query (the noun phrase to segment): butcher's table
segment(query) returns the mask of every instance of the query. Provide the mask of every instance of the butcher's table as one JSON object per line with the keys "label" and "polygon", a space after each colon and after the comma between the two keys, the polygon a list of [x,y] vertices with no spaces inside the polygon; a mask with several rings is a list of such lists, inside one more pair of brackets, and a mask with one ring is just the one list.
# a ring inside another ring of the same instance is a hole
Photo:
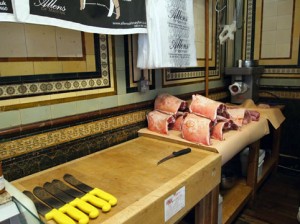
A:
{"label": "butcher's table", "polygon": [[90,219],[90,223],[115,224],[121,223],[144,224],[174,223],[178,221],[193,208],[196,212],[196,217],[195,221],[198,223],[217,223],[218,195],[218,185],[220,181],[221,169],[221,156],[215,153],[191,147],[191,153],[171,159],[159,165],[156,163],[161,159],[174,151],[183,149],[182,145],[142,136],[137,138],[90,155],[23,178],[11,183],[21,191],[26,190],[32,191],[35,186],[41,186],[46,182],[55,179],[59,179],[63,181],[63,176],[67,173],[71,174],[81,181],[93,187],[97,187],[110,193],[118,198],[118,204],[111,209],[108,213],[102,213],[95,219]]}

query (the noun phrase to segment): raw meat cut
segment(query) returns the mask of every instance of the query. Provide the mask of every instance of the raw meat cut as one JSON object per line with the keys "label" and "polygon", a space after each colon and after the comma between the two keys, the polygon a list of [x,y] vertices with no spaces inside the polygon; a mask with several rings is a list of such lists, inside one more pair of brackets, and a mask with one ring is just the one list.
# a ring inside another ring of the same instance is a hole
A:
{"label": "raw meat cut", "polygon": [[250,112],[251,120],[254,121],[258,121],[260,117],[260,113],[257,111],[252,110],[248,110],[249,114]]}
{"label": "raw meat cut", "polygon": [[147,114],[148,128],[150,130],[155,132],[164,134],[168,134],[168,125],[175,122],[175,120],[174,116],[170,114],[166,114],[159,111],[153,110],[155,111],[152,111]]}
{"label": "raw meat cut", "polygon": [[166,113],[175,115],[178,111],[184,111],[187,107],[187,102],[167,93],[164,93],[157,96],[154,103],[154,110],[157,110]]}
{"label": "raw meat cut", "polygon": [[184,120],[182,124],[182,137],[187,140],[193,142],[202,144],[206,145],[210,145],[210,132],[212,124],[213,123],[210,119],[199,116],[195,114],[189,113],[184,119]]}
{"label": "raw meat cut", "polygon": [[227,112],[226,106],[223,103],[216,101],[210,99],[201,95],[200,95],[197,94],[192,96],[192,101],[189,107],[189,111],[198,115],[208,118],[213,121],[217,118],[217,115],[221,115],[228,118],[229,116]]}
{"label": "raw meat cut", "polygon": [[240,127],[243,125],[250,123],[252,121],[258,121],[260,116],[260,113],[256,111],[250,110],[248,110],[244,108],[228,108],[227,111],[229,113],[230,117],[234,122],[236,124]]}
{"label": "raw meat cut", "polygon": [[213,126],[211,133],[211,137],[218,140],[224,140],[224,139],[223,135],[225,131],[232,130],[237,130],[238,128],[238,127],[232,120],[228,119],[221,119],[223,120],[217,123],[217,124]]}
{"label": "raw meat cut", "polygon": [[182,123],[184,119],[187,114],[187,112],[178,112],[175,117],[175,123],[170,124],[169,127],[170,130],[174,130],[181,131],[182,129]]}
{"label": "raw meat cut", "polygon": [[212,129],[211,137],[218,140],[224,140],[223,135],[223,131],[224,125],[227,123],[223,121],[222,122],[218,122]]}

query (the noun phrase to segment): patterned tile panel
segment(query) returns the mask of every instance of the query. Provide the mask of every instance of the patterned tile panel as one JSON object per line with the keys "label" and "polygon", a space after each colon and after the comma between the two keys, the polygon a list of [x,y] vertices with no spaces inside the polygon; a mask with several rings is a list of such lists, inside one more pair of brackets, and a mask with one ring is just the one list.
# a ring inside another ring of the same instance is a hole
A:
{"label": "patterned tile panel", "polygon": [[143,110],[135,112],[124,115],[121,115],[100,120],[88,123],[52,131],[31,136],[6,142],[0,143],[0,160],[6,159],[18,156],[27,153],[58,145],[101,133],[109,131],[131,125],[141,122],[145,121],[146,113],[150,110]]}

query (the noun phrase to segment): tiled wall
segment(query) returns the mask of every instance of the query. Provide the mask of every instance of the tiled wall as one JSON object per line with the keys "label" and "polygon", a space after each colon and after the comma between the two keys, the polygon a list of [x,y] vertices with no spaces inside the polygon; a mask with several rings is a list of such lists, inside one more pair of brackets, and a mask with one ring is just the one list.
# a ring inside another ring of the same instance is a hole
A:
{"label": "tiled wall", "polygon": [[7,180],[13,180],[66,162],[95,152],[131,139],[137,137],[137,131],[146,126],[146,113],[151,109],[151,105],[141,105],[140,111],[133,107],[127,107],[126,113],[123,108],[117,108],[106,111],[100,111],[80,116],[75,116],[71,119],[64,118],[60,120],[52,120],[51,124],[43,122],[23,127],[24,130],[18,129],[12,129],[1,132],[2,141],[0,143],[0,156],[3,161],[3,165],[4,175]]}

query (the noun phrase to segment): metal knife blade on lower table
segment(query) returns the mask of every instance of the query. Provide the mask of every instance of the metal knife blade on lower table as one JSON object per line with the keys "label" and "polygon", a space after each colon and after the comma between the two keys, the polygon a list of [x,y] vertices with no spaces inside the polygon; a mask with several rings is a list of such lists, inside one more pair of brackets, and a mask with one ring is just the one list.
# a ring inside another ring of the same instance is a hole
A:
{"label": "metal knife blade on lower table", "polygon": [[76,220],[81,224],[87,224],[89,221],[89,217],[85,214],[76,208],[68,204],[63,203],[63,202],[56,198],[43,188],[41,187],[35,187],[33,190],[34,195],[42,201],[48,205],[53,208],[55,208],[63,213],[67,214],[68,215],[72,218]]}
{"label": "metal knife blade on lower table", "polygon": [[44,216],[47,221],[51,220],[55,220],[58,224],[76,224],[75,221],[68,216],[63,213],[55,208],[51,208],[37,199],[30,191],[23,191],[24,194],[32,200],[37,210],[40,215]]}
{"label": "metal knife blade on lower table", "polygon": [[83,201],[87,202],[97,207],[102,209],[103,212],[107,212],[111,210],[111,205],[106,201],[91,194],[87,193],[83,193],[83,192],[69,186],[63,182],[59,180],[56,179],[52,181],[52,184],[57,188],[69,195],[75,198],[79,198]]}
{"label": "metal knife blade on lower table", "polygon": [[93,188],[83,183],[70,174],[65,174],[63,178],[67,182],[78,189],[84,192],[89,193],[103,199],[113,206],[117,204],[117,198],[110,194],[98,188]]}
{"label": "metal knife blade on lower table", "polygon": [[75,198],[67,194],[63,191],[58,188],[52,183],[47,182],[43,185],[44,189],[57,198],[58,198],[64,202],[64,203],[68,203],[74,207],[75,207],[84,212],[88,214],[90,218],[97,218],[99,215],[99,211],[95,207],[88,203],[84,201],[79,198],[75,197]]}
{"label": "metal knife blade on lower table", "polygon": [[157,165],[158,165],[170,159],[186,154],[191,152],[191,149],[189,148],[185,148],[187,149],[181,149],[183,150],[176,151],[169,155],[159,161],[158,161]]}

